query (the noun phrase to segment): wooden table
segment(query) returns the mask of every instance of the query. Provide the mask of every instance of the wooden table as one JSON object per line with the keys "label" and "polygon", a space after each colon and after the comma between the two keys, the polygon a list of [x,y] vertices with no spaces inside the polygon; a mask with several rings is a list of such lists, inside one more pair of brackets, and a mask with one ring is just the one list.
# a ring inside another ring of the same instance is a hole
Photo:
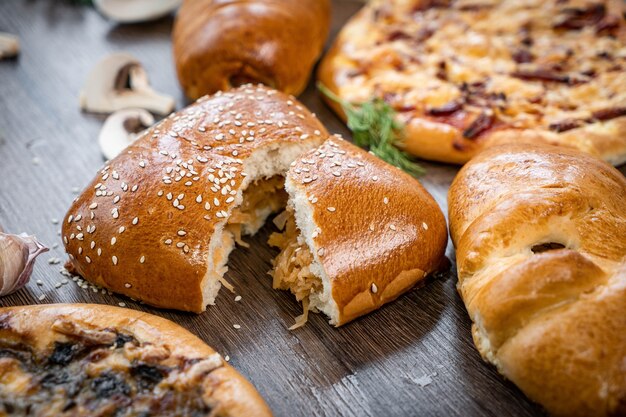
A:
{"label": "wooden table", "polygon": [[[322,315],[313,315],[305,327],[295,331],[286,330],[302,309],[288,292],[273,291],[267,271],[276,252],[265,243],[272,227],[267,226],[252,240],[252,249],[239,248],[231,257],[228,280],[234,283],[243,300],[235,302],[231,293],[223,289],[216,305],[199,315],[152,309],[120,296],[97,293],[79,288],[72,281],[59,287],[64,277],[58,272],[66,258],[59,235],[59,223],[73,198],[89,181],[103,162],[96,139],[104,117],[80,112],[77,98],[89,69],[102,57],[114,51],[127,51],[139,58],[146,68],[155,89],[176,96],[178,109],[186,103],[175,78],[170,41],[171,17],[147,24],[118,26],[102,18],[92,8],[65,1],[3,0],[0,4],[0,30],[20,35],[23,50],[18,59],[0,61],[0,223],[7,232],[35,234],[52,249],[38,259],[31,281],[24,289],[0,300],[1,306],[44,303],[79,302],[118,304],[164,316],[191,330],[222,354],[230,356],[230,363],[254,383],[277,416],[381,416],[432,415],[529,416],[543,413],[512,384],[500,377],[494,368],[483,363],[471,341],[469,319],[455,288],[454,268],[381,310],[338,329],[329,326]],[[421,180],[445,211],[447,189],[457,170],[452,166],[424,163],[429,173]],[[349,136],[344,126],[321,102],[312,85],[300,99],[322,118],[329,130]],[[360,1],[335,1],[333,35],[361,5]],[[447,256],[454,258],[450,244]]]}

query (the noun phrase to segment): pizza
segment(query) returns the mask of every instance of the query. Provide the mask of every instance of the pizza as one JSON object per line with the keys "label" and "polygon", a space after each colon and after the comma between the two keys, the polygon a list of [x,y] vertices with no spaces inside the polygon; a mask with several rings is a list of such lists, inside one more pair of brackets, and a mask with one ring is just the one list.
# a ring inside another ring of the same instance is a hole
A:
{"label": "pizza", "polygon": [[7,308],[0,308],[0,416],[112,416],[119,417],[142,416],[271,416],[270,411],[254,388],[214,351],[191,333],[167,320],[141,312],[109,306],[81,304],[58,304]]}
{"label": "pizza", "polygon": [[[405,123],[404,146],[408,152],[422,158],[453,163],[464,163],[482,149],[501,143],[546,143],[577,148],[618,165],[626,161],[626,1],[615,0],[372,0],[346,24],[320,66],[319,80],[342,99],[357,104],[375,98],[383,99],[396,110],[398,119]],[[333,107],[341,114],[341,108],[334,102]]]}

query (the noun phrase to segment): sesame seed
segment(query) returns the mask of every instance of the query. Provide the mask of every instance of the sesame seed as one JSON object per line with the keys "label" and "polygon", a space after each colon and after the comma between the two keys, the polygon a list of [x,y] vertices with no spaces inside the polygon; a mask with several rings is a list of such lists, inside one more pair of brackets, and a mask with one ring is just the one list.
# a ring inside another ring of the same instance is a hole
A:
{"label": "sesame seed", "polygon": [[379,177],[377,176],[373,176],[372,179],[374,181],[378,181],[379,179]]}
{"label": "sesame seed", "polygon": [[333,171],[332,174],[336,177],[340,177],[341,175],[342,174],[338,171]]}
{"label": "sesame seed", "polygon": [[233,324],[233,328],[238,329],[239,329],[242,327],[238,324]]}
{"label": "sesame seed", "polygon": [[118,208],[113,208],[111,212],[112,213],[112,217],[115,219],[119,218],[119,212]]}
{"label": "sesame seed", "polygon": [[42,294],[38,297],[39,301],[43,301],[46,297],[46,295],[44,294]]}
{"label": "sesame seed", "polygon": [[99,248],[97,250],[97,255],[100,256],[101,256],[102,252],[102,250],[103,249]]}
{"label": "sesame seed", "polygon": [[85,259],[87,263],[91,263],[91,260],[89,256],[85,256]]}
{"label": "sesame seed", "polygon": [[119,302],[118,304],[120,307],[124,307],[127,305],[123,302]]}
{"label": "sesame seed", "polygon": [[377,293],[378,289],[375,283],[372,283],[371,286],[371,292],[375,294]]}
{"label": "sesame seed", "polygon": [[183,242],[178,242],[176,245],[176,247],[181,248],[185,246],[185,243]]}
{"label": "sesame seed", "polygon": [[117,265],[118,263],[118,258],[116,256],[112,256],[112,261],[113,265]]}
{"label": "sesame seed", "polygon": [[70,215],[68,218],[67,222],[68,224],[72,222],[74,217],[72,216],[74,215]]}
{"label": "sesame seed", "polygon": [[317,252],[320,257],[324,256],[325,251],[324,248],[319,248]]}
{"label": "sesame seed", "polygon": [[133,192],[137,191],[138,187],[138,185],[134,185],[131,189],[131,192]]}
{"label": "sesame seed", "polygon": [[187,234],[184,230],[180,230],[176,233],[180,236],[185,236]]}
{"label": "sesame seed", "polygon": [[170,200],[171,201],[173,197],[172,193],[171,192],[166,195],[167,200]]}
{"label": "sesame seed", "polygon": [[141,256],[139,261],[142,265],[145,261],[145,256]]}
{"label": "sesame seed", "polygon": [[124,284],[125,288],[130,288],[133,286],[129,283],[126,283]]}
{"label": "sesame seed", "polygon": [[134,225],[137,225],[139,220],[138,217],[136,217],[132,220],[132,224]]}
{"label": "sesame seed", "polygon": [[428,230],[428,225],[424,222],[423,221],[422,226],[424,229],[424,230]]}
{"label": "sesame seed", "polygon": [[369,230],[374,231],[375,229],[375,227],[373,223],[369,225]]}
{"label": "sesame seed", "polygon": [[139,162],[139,166],[142,168],[146,167],[145,166],[145,162],[143,160]]}
{"label": "sesame seed", "polygon": [[227,354],[224,358],[225,361],[228,362],[229,362],[230,358]]}
{"label": "sesame seed", "polygon": [[239,302],[242,298],[242,296],[238,295],[234,298],[235,303],[236,302]]}
{"label": "sesame seed", "polygon": [[172,241],[172,239],[167,239],[163,242],[167,245],[171,245]]}
{"label": "sesame seed", "polygon": [[336,210],[336,208],[331,206],[332,207],[327,207],[327,210],[330,212],[335,212]]}
{"label": "sesame seed", "polygon": [[98,204],[95,202],[93,203],[89,206],[90,210],[91,208],[92,210],[97,208]]}
{"label": "sesame seed", "polygon": [[394,224],[390,224],[389,227],[391,230],[395,231],[397,230],[395,225]]}
{"label": "sesame seed", "polygon": [[389,201],[388,197],[384,197],[383,202],[386,206],[389,202]]}
{"label": "sesame seed", "polygon": [[196,197],[196,202],[199,203],[203,202],[202,201],[202,197],[203,196],[199,195]]}
{"label": "sesame seed", "polygon": [[123,226],[121,226],[118,230],[118,231],[120,234],[124,232],[125,231],[125,227]]}
{"label": "sesame seed", "polygon": [[116,237],[112,237],[111,240],[111,245],[115,245],[116,241],[117,241]]}

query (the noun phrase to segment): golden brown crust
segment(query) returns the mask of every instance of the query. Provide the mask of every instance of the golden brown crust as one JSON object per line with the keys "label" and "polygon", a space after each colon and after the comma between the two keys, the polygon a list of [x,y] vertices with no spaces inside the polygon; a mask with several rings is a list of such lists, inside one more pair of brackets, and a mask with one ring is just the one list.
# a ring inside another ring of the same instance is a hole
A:
{"label": "golden brown crust", "polygon": [[262,83],[287,93],[296,95],[303,91],[307,83],[311,69],[321,52],[328,34],[330,22],[330,0],[289,0],[253,1],[231,0],[185,0],[179,12],[173,29],[173,46],[179,80],[188,97],[195,99],[203,95],[237,86],[247,82]]}
{"label": "golden brown crust", "polygon": [[331,282],[333,298],[339,309],[338,325],[344,324],[395,299],[442,265],[447,239],[447,230],[444,216],[435,201],[416,179],[359,148],[339,138],[330,138],[320,147],[302,156],[289,171],[287,181],[311,202],[313,220],[318,228],[313,239],[313,251]]}
{"label": "golden brown crust", "polygon": [[357,103],[376,97],[382,97],[398,111],[398,118],[406,124],[405,149],[422,158],[463,164],[480,151],[504,143],[520,143],[554,144],[583,150],[615,164],[626,162],[626,39],[626,3],[620,0],[579,0],[571,2],[534,0],[485,0],[478,3],[472,0],[395,0],[389,1],[373,0],[345,26],[319,68],[319,79],[343,99]]}
{"label": "golden brown crust", "polygon": [[246,86],[204,99],[170,116],[153,127],[105,167],[74,202],[63,220],[62,236],[74,270],[91,282],[156,306],[198,312],[206,310],[201,286],[208,271],[209,242],[216,229],[223,226],[246,182],[244,170],[246,161],[254,151],[291,145],[316,146],[327,136],[326,130],[314,116],[291,97],[264,87]]}
{"label": "golden brown crust", "polygon": [[626,410],[626,331],[626,186],[626,180],[620,172],[602,161],[578,151],[550,146],[504,145],[483,152],[466,165],[454,180],[449,192],[449,214],[451,235],[456,248],[459,283],[458,287],[473,322],[474,340],[483,357],[497,366],[501,373],[514,382],[532,399],[544,405],[551,414],[562,416],[601,416],[622,415]]}
{"label": "golden brown crust", "polygon": [[[201,340],[180,326],[163,318],[134,310],[103,305],[85,304],[53,304],[45,305],[0,308],[0,338],[17,339],[33,347],[37,352],[49,352],[55,341],[67,341],[66,337],[53,329],[55,322],[65,321],[93,330],[112,330],[133,336],[141,343],[165,348],[171,357],[187,359],[200,359],[215,355],[215,351]],[[209,374],[210,383],[205,385],[207,395],[215,401],[214,409],[218,415],[229,416],[271,416],[270,410],[253,386],[223,360],[221,365]]]}

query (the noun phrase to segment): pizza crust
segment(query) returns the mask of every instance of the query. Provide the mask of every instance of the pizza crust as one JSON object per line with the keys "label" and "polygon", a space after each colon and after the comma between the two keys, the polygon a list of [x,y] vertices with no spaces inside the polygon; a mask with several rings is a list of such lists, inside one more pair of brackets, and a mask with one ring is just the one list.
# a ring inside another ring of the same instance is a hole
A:
{"label": "pizza crust", "polygon": [[[116,367],[117,371],[125,363],[151,363],[157,366],[173,366],[176,362],[186,364],[182,372],[171,372],[168,377],[168,385],[191,389],[199,385],[202,398],[209,402],[213,415],[228,416],[271,416],[271,412],[253,386],[223,360],[214,350],[188,331],[168,320],[138,311],[102,305],[82,304],[56,304],[5,308],[0,309],[0,347],[26,345],[33,353],[33,357],[44,358],[47,364],[57,343],[74,342],[78,341],[86,346],[102,345],[106,346],[118,335],[122,334],[135,339],[138,345],[127,343],[122,349],[125,354],[112,355],[104,359],[86,363],[86,370],[100,376]],[[6,370],[0,362],[0,375],[4,370],[3,381],[11,381],[18,371]],[[0,385],[0,393],[8,387]]]}
{"label": "pizza crust", "polygon": [[[357,13],[342,30],[320,67],[318,76],[321,82],[346,101],[357,103],[379,96],[395,108],[400,120],[406,124],[404,146],[409,153],[426,159],[463,164],[483,149],[508,142],[545,143],[580,149],[617,165],[626,162],[626,24],[624,16],[626,4],[619,0],[572,0],[565,2],[557,0],[470,0],[374,0]],[[345,119],[337,104],[332,106]]]}

